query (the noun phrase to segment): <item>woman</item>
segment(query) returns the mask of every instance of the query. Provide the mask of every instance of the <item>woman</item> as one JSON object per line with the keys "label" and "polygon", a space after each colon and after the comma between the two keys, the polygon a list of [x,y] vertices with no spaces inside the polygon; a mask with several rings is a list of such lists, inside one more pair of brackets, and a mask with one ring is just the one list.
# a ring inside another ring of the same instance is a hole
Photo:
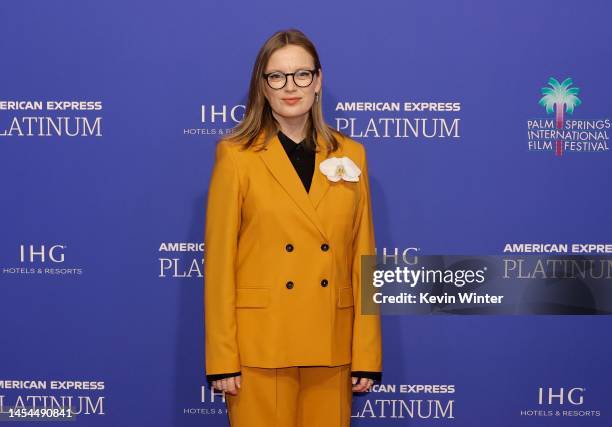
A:
{"label": "woman", "polygon": [[216,156],[208,193],[205,234],[205,288],[206,374],[212,387],[225,392],[230,422],[233,427],[284,426],[349,426],[353,393],[367,390],[382,374],[382,351],[379,313],[361,314],[361,255],[373,255],[375,246],[366,157],[363,145],[336,131],[324,122],[321,104],[322,72],[318,55],[312,43],[298,29],[274,33],[260,49],[253,69],[245,117],[232,133],[217,143]]}

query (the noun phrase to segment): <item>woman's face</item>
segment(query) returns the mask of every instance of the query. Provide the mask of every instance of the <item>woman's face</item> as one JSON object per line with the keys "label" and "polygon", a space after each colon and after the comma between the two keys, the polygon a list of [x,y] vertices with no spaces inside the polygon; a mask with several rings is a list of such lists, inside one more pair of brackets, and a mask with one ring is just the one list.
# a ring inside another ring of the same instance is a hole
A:
{"label": "woman's face", "polygon": [[[280,89],[273,89],[264,80],[264,93],[274,113],[285,118],[295,118],[308,114],[315,98],[315,92],[320,92],[321,86],[322,74],[320,69],[318,74],[314,75],[312,83],[306,87],[297,86],[293,81],[292,76],[287,76],[287,80],[285,86]],[[314,60],[306,50],[300,46],[294,45],[286,45],[273,53],[269,59],[268,63],[263,72],[268,73],[275,71],[279,71],[285,73],[292,73],[298,70],[310,70],[314,69]]]}

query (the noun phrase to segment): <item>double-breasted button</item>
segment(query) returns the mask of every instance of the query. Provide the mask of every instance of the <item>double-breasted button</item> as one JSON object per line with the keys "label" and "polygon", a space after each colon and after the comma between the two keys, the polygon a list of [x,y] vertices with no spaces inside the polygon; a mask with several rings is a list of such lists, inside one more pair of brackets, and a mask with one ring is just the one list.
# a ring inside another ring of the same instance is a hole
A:
{"label": "double-breasted button", "polygon": [[326,279],[322,279],[320,283],[322,287],[327,287],[328,283],[328,280]]}
{"label": "double-breasted button", "polygon": [[294,284],[292,281],[288,281],[286,284],[286,288],[291,289],[293,288]]}
{"label": "double-breasted button", "polygon": [[323,243],[321,246],[321,250],[326,251],[329,249],[329,245],[327,243]]}
{"label": "double-breasted button", "polygon": [[294,248],[293,245],[289,243],[289,244],[286,245],[285,248],[287,252],[292,252]]}

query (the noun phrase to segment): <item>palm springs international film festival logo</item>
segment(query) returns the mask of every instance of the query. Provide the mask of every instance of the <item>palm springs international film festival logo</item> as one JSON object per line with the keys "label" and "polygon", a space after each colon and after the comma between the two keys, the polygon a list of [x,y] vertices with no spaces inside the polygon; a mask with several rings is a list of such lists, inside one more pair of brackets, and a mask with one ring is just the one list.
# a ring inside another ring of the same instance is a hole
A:
{"label": "palm springs international film festival logo", "polygon": [[574,110],[582,104],[582,100],[578,96],[580,92],[580,88],[573,86],[573,79],[568,77],[561,82],[550,76],[547,86],[541,88],[542,96],[539,103],[550,117],[554,112],[554,118],[528,120],[528,151],[554,151],[556,156],[562,156],[564,152],[604,152],[609,151],[608,141],[609,137],[608,133],[611,123],[610,119],[566,119],[566,114],[573,117]]}

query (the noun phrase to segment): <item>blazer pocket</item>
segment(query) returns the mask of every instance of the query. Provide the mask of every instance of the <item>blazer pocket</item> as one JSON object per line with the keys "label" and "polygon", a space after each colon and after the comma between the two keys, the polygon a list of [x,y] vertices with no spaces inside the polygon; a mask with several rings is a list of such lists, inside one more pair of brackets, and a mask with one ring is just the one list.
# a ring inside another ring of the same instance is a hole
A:
{"label": "blazer pocket", "polygon": [[341,288],[339,289],[338,298],[338,307],[349,307],[354,305],[353,298],[353,292],[351,287],[347,287],[345,288]]}
{"label": "blazer pocket", "polygon": [[265,288],[236,288],[236,307],[266,307],[269,302],[269,289]]}

